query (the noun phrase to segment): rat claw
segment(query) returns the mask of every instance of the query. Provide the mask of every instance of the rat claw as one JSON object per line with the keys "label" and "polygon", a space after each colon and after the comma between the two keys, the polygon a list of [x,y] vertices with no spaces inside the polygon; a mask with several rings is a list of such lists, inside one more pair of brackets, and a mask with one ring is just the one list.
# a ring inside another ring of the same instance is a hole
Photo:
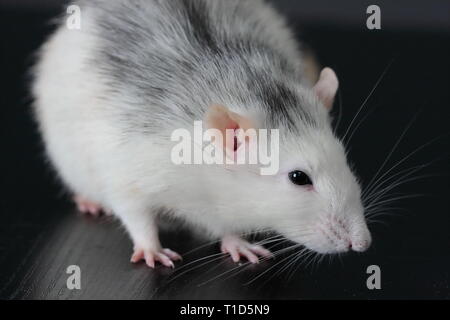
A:
{"label": "rat claw", "polygon": [[102,210],[101,206],[80,196],[74,196],[73,199],[77,207],[78,211],[79,211],[84,214],[89,214],[95,217],[99,217],[102,211]]}
{"label": "rat claw", "polygon": [[248,249],[244,247],[240,249],[241,254],[245,256],[247,259],[249,261],[254,264],[257,263],[259,263],[259,258],[253,253]]}
{"label": "rat claw", "polygon": [[130,260],[132,263],[136,263],[144,258],[144,254],[143,251],[139,250],[140,251],[135,251],[132,256]]}
{"label": "rat claw", "polygon": [[157,253],[156,256],[158,261],[159,261],[165,266],[169,267],[174,268],[174,265],[172,261],[169,257],[162,253]]}
{"label": "rat claw", "polygon": [[163,249],[157,250],[145,249],[147,250],[141,249],[135,249],[130,261],[133,263],[136,263],[142,260],[145,260],[145,263],[151,268],[155,268],[156,262],[160,262],[163,266],[174,268],[175,266],[173,261],[177,260],[181,260],[181,256],[177,253],[169,249],[165,248]]}
{"label": "rat claw", "polygon": [[165,248],[161,251],[163,251],[165,255],[167,255],[170,259],[175,261],[180,260],[182,260],[182,258],[179,254],[175,252],[170,249],[166,248]]}
{"label": "rat claw", "polygon": [[274,257],[273,253],[263,247],[259,245],[252,245],[251,247],[252,251],[261,256],[268,258],[272,258]]}
{"label": "rat claw", "polygon": [[86,210],[84,204],[80,203],[76,203],[78,211],[82,212],[86,212],[84,211]]}
{"label": "rat claw", "polygon": [[224,243],[222,243],[221,250],[223,253],[227,253],[230,254],[231,257],[234,263],[239,262],[240,258],[240,255],[236,248],[228,245]]}
{"label": "rat claw", "polygon": [[230,248],[229,253],[233,261],[237,263],[238,262],[240,261],[240,254],[237,249],[231,249]]}
{"label": "rat claw", "polygon": [[155,268],[155,261],[154,256],[151,252],[148,252],[144,253],[144,258],[146,265],[150,267],[151,268]]}
{"label": "rat claw", "polygon": [[92,215],[96,217],[100,215],[100,208],[92,205],[90,206],[88,206],[88,212]]}
{"label": "rat claw", "polygon": [[239,262],[241,256],[245,257],[249,262],[254,263],[259,263],[258,255],[266,258],[273,257],[273,254],[268,250],[258,245],[253,245],[242,239],[238,237],[234,236],[225,236],[222,240],[221,251],[225,253],[229,253],[231,257],[234,262]]}

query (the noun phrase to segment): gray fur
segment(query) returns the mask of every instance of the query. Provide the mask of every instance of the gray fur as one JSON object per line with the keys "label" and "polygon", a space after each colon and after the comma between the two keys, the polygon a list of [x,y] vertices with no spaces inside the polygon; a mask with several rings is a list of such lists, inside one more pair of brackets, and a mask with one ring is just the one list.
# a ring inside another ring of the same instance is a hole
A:
{"label": "gray fur", "polygon": [[[239,112],[264,113],[259,127],[286,129],[300,134],[305,126],[324,126],[325,113],[306,101],[308,97],[299,85],[308,85],[302,76],[301,53],[290,41],[291,35],[283,20],[261,0],[90,0],[79,2],[83,9],[93,10],[97,22],[98,50],[89,63],[91,68],[101,73],[108,82],[109,94],[105,99],[123,101],[121,109],[115,110],[124,131],[142,133],[156,133],[169,128],[188,126],[195,120],[201,120],[207,107],[214,103],[219,103]],[[264,19],[266,13],[276,19]],[[255,10],[255,6],[262,7],[264,10]]]}

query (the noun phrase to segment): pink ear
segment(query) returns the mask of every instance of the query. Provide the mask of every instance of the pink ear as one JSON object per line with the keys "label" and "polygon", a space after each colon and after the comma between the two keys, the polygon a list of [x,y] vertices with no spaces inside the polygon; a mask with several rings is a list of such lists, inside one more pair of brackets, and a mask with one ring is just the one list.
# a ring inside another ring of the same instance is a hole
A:
{"label": "pink ear", "polygon": [[338,80],[336,75],[334,71],[330,68],[327,67],[322,70],[320,74],[319,79],[313,88],[314,91],[319,99],[323,104],[326,108],[330,110],[332,108],[336,92],[338,88]]}
{"label": "pink ear", "polygon": [[213,104],[215,105],[210,106],[206,113],[205,117],[205,121],[208,129],[212,128],[217,129],[221,132],[223,137],[225,137],[225,141],[220,144],[222,148],[224,143],[226,148],[231,151],[235,151],[237,146],[236,136],[227,134],[227,130],[236,130],[241,129],[246,130],[252,127],[250,120],[236,113],[231,111],[223,105]]}

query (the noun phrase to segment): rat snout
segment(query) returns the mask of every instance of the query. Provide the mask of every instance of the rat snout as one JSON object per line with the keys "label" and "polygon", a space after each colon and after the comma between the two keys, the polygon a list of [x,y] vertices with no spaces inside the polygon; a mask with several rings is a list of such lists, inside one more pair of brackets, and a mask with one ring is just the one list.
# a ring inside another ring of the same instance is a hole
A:
{"label": "rat snout", "polygon": [[342,219],[333,215],[328,214],[318,222],[317,226],[317,230],[320,236],[321,240],[321,248],[317,251],[325,253],[342,252],[346,252],[352,248],[352,243],[350,235],[350,230],[346,222]]}
{"label": "rat snout", "polygon": [[354,229],[351,236],[352,247],[351,247],[353,251],[359,252],[363,252],[367,250],[370,246],[371,242],[371,236],[370,232],[367,227],[366,223],[363,221],[364,222],[356,223],[353,228]]}
{"label": "rat snout", "polygon": [[330,253],[337,252],[346,252],[350,250],[358,252],[362,252],[367,250],[371,243],[371,236],[366,224],[365,221],[350,221],[344,217],[341,217],[333,215],[328,215],[317,224],[317,229],[322,239],[322,245],[319,251]]}
{"label": "rat snout", "polygon": [[369,248],[370,244],[370,240],[363,240],[359,241],[359,240],[357,241],[352,241],[352,245],[351,247],[353,251],[359,252],[363,252],[367,250]]}

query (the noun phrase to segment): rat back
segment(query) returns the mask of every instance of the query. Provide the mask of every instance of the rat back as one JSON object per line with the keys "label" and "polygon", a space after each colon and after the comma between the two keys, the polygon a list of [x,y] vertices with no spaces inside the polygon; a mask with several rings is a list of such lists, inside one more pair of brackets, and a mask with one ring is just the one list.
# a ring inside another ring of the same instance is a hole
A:
{"label": "rat back", "polygon": [[35,69],[35,81],[33,87],[35,112],[49,157],[59,175],[72,192],[83,195],[108,206],[108,194],[142,173],[123,167],[124,161],[130,169],[133,161],[126,156],[143,146],[139,142],[150,144],[153,151],[150,162],[163,163],[167,158],[158,158],[158,146],[169,143],[170,132],[176,128],[191,126],[194,120],[202,119],[206,106],[218,101],[236,110],[260,106],[259,99],[270,99],[276,85],[288,79],[299,83],[308,81],[302,77],[300,53],[283,19],[261,0],[199,0],[195,1],[183,0],[162,1],[92,0],[75,2],[81,7],[81,29],[69,30],[62,18],[60,26],[43,47],[39,61]]}
{"label": "rat back", "polygon": [[[201,119],[206,108],[212,103],[222,103],[234,109],[259,105],[264,92],[277,90],[278,83],[284,83],[288,77],[298,85],[304,82],[300,54],[283,19],[261,0],[230,1],[214,0],[133,1],[119,0],[109,1],[97,0],[81,2],[82,12],[88,11],[94,21],[92,28],[86,31],[98,38],[94,50],[85,63],[98,73],[107,84],[107,97],[117,118],[117,124],[125,132],[135,132],[139,134],[166,134],[165,130],[192,125],[192,121]],[[118,107],[115,101],[124,102]]]}

